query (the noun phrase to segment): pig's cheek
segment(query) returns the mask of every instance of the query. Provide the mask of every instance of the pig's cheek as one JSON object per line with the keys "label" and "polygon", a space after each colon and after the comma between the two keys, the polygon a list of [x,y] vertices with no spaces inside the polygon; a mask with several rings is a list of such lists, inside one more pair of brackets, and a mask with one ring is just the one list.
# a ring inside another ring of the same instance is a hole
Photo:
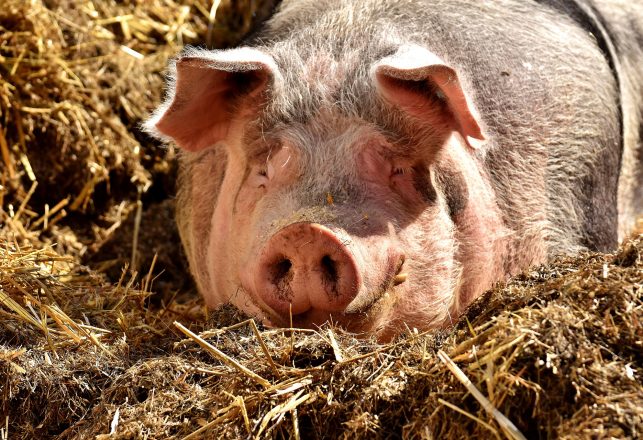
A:
{"label": "pig's cheek", "polygon": [[238,221],[243,222],[249,219],[255,211],[258,203],[266,194],[266,190],[264,186],[259,187],[252,185],[246,185],[240,190],[235,202],[234,211],[234,216]]}
{"label": "pig's cheek", "polygon": [[212,219],[211,232],[207,250],[207,267],[211,284],[211,291],[204,294],[208,297],[211,296],[215,299],[207,303],[214,305],[225,303],[233,293],[231,281],[226,274],[231,272],[228,266],[231,262],[228,247],[231,234],[230,227],[230,218],[229,211],[225,205],[219,201]]}
{"label": "pig's cheek", "polygon": [[408,203],[412,204],[417,203],[421,201],[416,189],[413,184],[409,176],[402,175],[398,176],[393,176],[390,180],[390,185],[391,190],[399,195],[402,199]]}
{"label": "pig's cheek", "polygon": [[400,235],[407,257],[404,270],[408,277],[404,283],[394,289],[392,311],[389,317],[391,321],[407,322],[419,328],[424,328],[431,322],[441,321],[445,319],[456,294],[460,272],[455,257],[457,246],[454,226],[445,211],[436,205],[426,210],[414,225],[405,229]]}
{"label": "pig's cheek", "polygon": [[385,159],[381,153],[375,149],[369,148],[359,154],[357,160],[362,177],[365,181],[373,184],[377,184],[385,186],[389,183],[389,178],[392,171],[392,165],[390,161]]}
{"label": "pig's cheek", "polygon": [[257,213],[258,205],[265,195],[266,191],[265,188],[244,185],[240,190],[234,202],[231,219],[230,232],[230,244],[236,257],[235,262],[236,266],[231,269],[237,274],[239,267],[246,264],[252,253],[260,244],[258,240],[259,231],[257,229]]}
{"label": "pig's cheek", "polygon": [[242,181],[236,176],[243,176],[243,169],[227,169],[226,177],[223,182],[212,218],[210,239],[208,244],[207,261],[209,275],[212,285],[212,292],[208,292],[207,296],[212,296],[213,300],[208,302],[221,303],[228,302],[238,289],[239,283],[236,275],[241,255],[254,236],[249,236],[248,227],[250,211],[245,210],[240,202],[244,200]]}

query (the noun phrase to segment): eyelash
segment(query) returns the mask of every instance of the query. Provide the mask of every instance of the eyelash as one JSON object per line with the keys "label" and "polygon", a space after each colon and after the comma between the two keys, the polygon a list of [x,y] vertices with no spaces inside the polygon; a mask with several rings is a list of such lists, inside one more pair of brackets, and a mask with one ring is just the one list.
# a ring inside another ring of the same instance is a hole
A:
{"label": "eyelash", "polygon": [[393,175],[403,175],[408,173],[412,170],[409,168],[403,168],[399,167],[393,169]]}

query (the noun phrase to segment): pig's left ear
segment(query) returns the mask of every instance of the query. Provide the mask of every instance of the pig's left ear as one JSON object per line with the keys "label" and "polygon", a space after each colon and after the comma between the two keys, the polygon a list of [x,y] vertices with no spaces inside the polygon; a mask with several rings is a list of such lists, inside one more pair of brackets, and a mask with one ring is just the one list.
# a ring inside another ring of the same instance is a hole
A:
{"label": "pig's left ear", "polygon": [[231,120],[258,107],[256,100],[279,76],[279,71],[272,57],[265,53],[256,49],[246,47],[228,50],[212,51],[189,49],[178,57],[170,67],[170,81],[167,99],[144,125],[145,130],[154,136],[164,140],[173,140],[183,149],[194,152],[213,145],[227,136]]}
{"label": "pig's left ear", "polygon": [[455,70],[433,53],[419,46],[413,45],[401,46],[396,53],[381,60],[373,66],[372,72],[378,89],[385,99],[430,124],[443,126],[445,119],[450,127],[460,133],[470,147],[479,148],[485,139],[479,121],[479,117],[470,99],[462,89],[459,79]]}

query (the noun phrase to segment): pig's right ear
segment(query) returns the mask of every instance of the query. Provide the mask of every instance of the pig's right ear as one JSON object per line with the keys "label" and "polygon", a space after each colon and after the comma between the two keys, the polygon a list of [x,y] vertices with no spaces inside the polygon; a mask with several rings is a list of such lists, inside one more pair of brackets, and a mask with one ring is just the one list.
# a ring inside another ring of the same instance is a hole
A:
{"label": "pig's right ear", "polygon": [[178,57],[170,67],[171,80],[167,98],[144,125],[145,131],[164,140],[172,140],[185,150],[194,152],[213,145],[227,136],[231,121],[240,114],[257,108],[257,104],[247,104],[264,93],[266,89],[277,82],[279,71],[272,57],[265,53],[248,47],[222,51],[188,50]]}
{"label": "pig's right ear", "polygon": [[415,45],[402,45],[396,53],[383,59],[373,66],[372,72],[377,88],[385,99],[420,119],[436,127],[443,126],[460,133],[470,147],[475,148],[479,147],[485,139],[480,122],[480,118],[469,97],[463,89],[459,78],[455,69],[448,65],[437,55],[422,47]]}

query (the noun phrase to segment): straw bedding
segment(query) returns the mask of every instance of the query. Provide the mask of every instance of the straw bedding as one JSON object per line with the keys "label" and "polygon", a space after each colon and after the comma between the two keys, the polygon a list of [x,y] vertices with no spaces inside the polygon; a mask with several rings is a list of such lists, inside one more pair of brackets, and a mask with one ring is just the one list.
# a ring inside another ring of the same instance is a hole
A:
{"label": "straw bedding", "polygon": [[558,259],[549,265],[531,269],[486,294],[449,330],[421,334],[412,329],[388,345],[354,337],[328,325],[318,331],[259,328],[232,309],[206,312],[187,275],[173,223],[174,150],[160,147],[138,130],[139,123],[160,98],[166,59],[187,43],[218,47],[234,44],[268,14],[275,2],[239,1],[152,1],[7,1],[0,10],[0,126],[2,222],[0,241],[0,438],[426,438],[638,438],[643,430],[643,328],[643,236],[634,234],[615,254],[586,254]]}

